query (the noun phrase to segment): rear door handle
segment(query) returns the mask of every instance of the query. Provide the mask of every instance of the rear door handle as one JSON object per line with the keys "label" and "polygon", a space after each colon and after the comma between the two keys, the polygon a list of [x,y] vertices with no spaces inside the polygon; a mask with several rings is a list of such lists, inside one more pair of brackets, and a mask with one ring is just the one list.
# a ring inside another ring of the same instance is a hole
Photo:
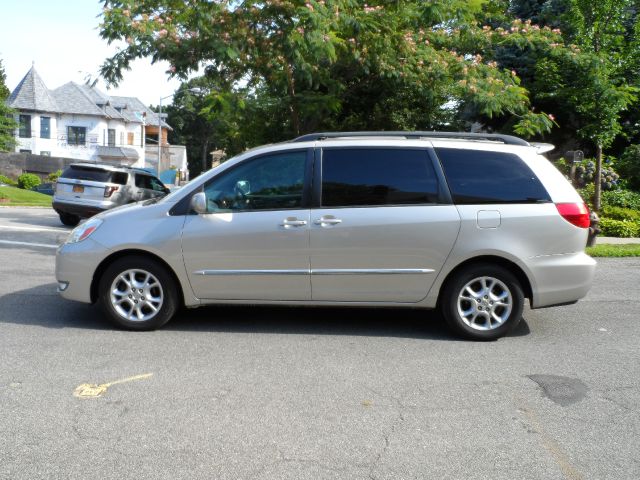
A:
{"label": "rear door handle", "polygon": [[337,218],[331,217],[321,217],[321,218],[314,221],[314,224],[323,226],[324,225],[336,225],[342,223],[342,220]]}
{"label": "rear door handle", "polygon": [[299,220],[295,218],[287,218],[279,225],[286,228],[289,227],[298,227],[305,226],[307,225],[307,221],[303,220]]}

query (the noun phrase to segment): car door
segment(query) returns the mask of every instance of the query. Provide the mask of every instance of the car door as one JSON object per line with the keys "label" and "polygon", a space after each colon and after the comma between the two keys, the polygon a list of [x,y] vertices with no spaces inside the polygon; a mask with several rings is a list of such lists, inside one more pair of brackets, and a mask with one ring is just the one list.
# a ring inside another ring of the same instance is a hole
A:
{"label": "car door", "polygon": [[185,266],[195,295],[201,299],[224,300],[310,300],[309,248],[309,226],[310,174],[312,166],[313,151],[304,149],[267,154],[249,159],[221,173],[205,184],[203,188],[207,201],[207,214],[189,215],[186,219],[182,234],[182,247]]}
{"label": "car door", "polygon": [[310,260],[312,275],[312,299],[320,301],[361,302],[417,302],[425,297],[455,242],[460,226],[460,220],[457,210],[448,199],[448,193],[443,188],[441,171],[436,168],[435,157],[425,148],[353,148],[324,148],[321,153],[321,174],[315,189],[319,198],[315,200],[317,207],[311,211]]}

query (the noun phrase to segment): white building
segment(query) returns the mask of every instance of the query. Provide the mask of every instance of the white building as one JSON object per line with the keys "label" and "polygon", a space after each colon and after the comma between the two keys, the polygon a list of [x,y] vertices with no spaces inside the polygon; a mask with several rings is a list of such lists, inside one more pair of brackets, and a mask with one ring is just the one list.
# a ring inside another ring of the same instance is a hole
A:
{"label": "white building", "polygon": [[[53,90],[48,89],[33,66],[8,98],[8,105],[18,112],[17,119],[19,126],[16,132],[16,151],[82,160],[122,164],[159,170],[157,155],[150,161],[145,161],[145,125],[154,125],[157,131],[158,116],[135,97],[111,97],[90,86],[71,82]],[[171,129],[163,120],[162,129]]]}

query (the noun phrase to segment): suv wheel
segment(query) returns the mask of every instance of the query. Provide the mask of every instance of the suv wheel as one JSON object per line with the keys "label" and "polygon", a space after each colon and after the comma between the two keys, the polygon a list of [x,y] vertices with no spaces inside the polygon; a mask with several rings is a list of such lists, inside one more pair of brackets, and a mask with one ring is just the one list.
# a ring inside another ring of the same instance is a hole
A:
{"label": "suv wheel", "polygon": [[151,330],[159,328],[171,319],[177,308],[178,299],[175,283],[170,274],[156,261],[144,257],[132,256],[119,259],[109,266],[100,279],[99,288],[99,302],[104,312],[111,321],[122,327],[132,330]]}
{"label": "suv wheel", "polygon": [[73,227],[77,226],[80,221],[80,217],[71,214],[65,213],[59,213],[59,217],[62,223],[67,226],[73,226]]}
{"label": "suv wheel", "polygon": [[441,310],[444,318],[450,328],[456,333],[464,337],[475,340],[494,340],[503,336],[515,327],[521,321],[524,301],[524,296],[521,285],[515,276],[508,270],[500,266],[489,264],[476,264],[464,268],[448,281],[441,299]]}

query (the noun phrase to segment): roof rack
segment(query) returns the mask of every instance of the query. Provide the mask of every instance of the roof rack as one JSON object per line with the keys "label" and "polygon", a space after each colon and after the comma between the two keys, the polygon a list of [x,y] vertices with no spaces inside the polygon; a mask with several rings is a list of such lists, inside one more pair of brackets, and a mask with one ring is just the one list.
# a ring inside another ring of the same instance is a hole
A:
{"label": "roof rack", "polygon": [[414,131],[360,131],[358,132],[325,132],[308,134],[295,138],[290,142],[299,142],[323,140],[335,138],[356,137],[403,137],[407,139],[437,138],[460,139],[466,139],[492,141],[498,141],[510,145],[530,146],[530,144],[524,140],[514,136],[501,134],[479,133],[455,132]]}

